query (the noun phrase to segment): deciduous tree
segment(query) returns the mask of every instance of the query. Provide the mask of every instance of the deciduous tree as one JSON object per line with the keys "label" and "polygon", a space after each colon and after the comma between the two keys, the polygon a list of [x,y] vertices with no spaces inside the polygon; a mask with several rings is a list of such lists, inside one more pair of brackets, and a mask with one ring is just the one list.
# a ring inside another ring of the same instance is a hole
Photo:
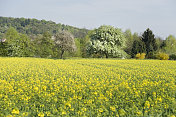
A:
{"label": "deciduous tree", "polygon": [[60,33],[56,34],[55,38],[55,42],[56,46],[58,49],[59,50],[61,51],[61,55],[60,57],[62,60],[64,52],[67,51],[72,52],[76,50],[76,47],[74,38],[72,34],[66,31],[61,31]]}
{"label": "deciduous tree", "polygon": [[40,46],[40,56],[46,58],[47,57],[51,57],[53,53],[54,42],[51,38],[51,34],[49,32],[45,32],[42,37],[41,39]]}
{"label": "deciduous tree", "polygon": [[163,47],[165,53],[170,54],[168,55],[175,54],[176,54],[176,39],[173,35],[169,35],[166,39],[164,43],[165,43],[165,47]]}
{"label": "deciduous tree", "polygon": [[124,35],[126,39],[126,43],[125,52],[130,55],[131,55],[131,52],[133,44],[134,39],[133,38],[133,34],[132,34],[130,29],[129,29],[125,31],[124,34]]}
{"label": "deciduous tree", "polygon": [[31,41],[27,35],[18,33],[16,30],[17,29],[15,29],[11,27],[11,28],[8,29],[5,35],[7,46],[7,56],[11,56],[24,57],[33,56],[34,54],[34,50],[33,52],[34,48],[32,46]]}
{"label": "deciduous tree", "polygon": [[124,50],[125,44],[126,39],[121,30],[113,27],[112,26],[108,26],[104,25],[102,26],[101,26],[97,29],[95,29],[93,34],[89,37],[91,38],[90,42],[90,46],[88,47],[89,53],[94,54],[94,53],[97,54],[105,55],[107,59],[110,55],[110,57],[126,57],[127,54],[126,53]]}

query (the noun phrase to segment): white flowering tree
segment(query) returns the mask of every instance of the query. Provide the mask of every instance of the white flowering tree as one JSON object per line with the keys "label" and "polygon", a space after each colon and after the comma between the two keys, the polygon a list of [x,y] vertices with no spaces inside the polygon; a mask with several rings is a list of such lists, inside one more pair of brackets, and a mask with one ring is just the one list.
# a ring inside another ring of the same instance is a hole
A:
{"label": "white flowering tree", "polygon": [[61,51],[61,60],[63,57],[63,55],[65,51],[73,52],[76,51],[76,47],[73,35],[67,31],[63,31],[59,33],[55,36],[55,43],[59,51],[60,49]]}
{"label": "white flowering tree", "polygon": [[126,39],[121,30],[110,26],[102,25],[104,26],[100,26],[97,30],[96,28],[93,33],[90,35],[91,41],[90,39],[90,43],[88,47],[88,52],[91,54],[98,54],[105,55],[107,59],[109,57],[114,57],[125,58],[127,54],[126,54],[124,50],[123,50],[125,46]]}

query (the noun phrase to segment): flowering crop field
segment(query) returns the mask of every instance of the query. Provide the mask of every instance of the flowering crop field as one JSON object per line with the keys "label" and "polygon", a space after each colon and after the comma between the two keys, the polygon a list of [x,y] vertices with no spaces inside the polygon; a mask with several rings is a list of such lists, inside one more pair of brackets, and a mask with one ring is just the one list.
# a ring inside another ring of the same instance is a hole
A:
{"label": "flowering crop field", "polygon": [[41,117],[70,116],[74,117],[81,116],[94,117],[98,116],[141,117],[147,117],[151,116],[158,117],[175,117],[176,113],[176,61],[146,60],[131,60],[99,59],[78,59],[58,60],[34,58],[0,58],[0,117],[6,116],[13,117],[19,117],[17,116],[26,117],[37,116]]}

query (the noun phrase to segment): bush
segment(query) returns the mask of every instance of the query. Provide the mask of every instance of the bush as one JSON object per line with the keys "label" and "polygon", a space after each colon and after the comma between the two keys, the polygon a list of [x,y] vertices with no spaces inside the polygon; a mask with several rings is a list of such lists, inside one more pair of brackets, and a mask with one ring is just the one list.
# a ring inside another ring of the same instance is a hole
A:
{"label": "bush", "polygon": [[136,54],[136,59],[139,59],[140,57],[140,53]]}
{"label": "bush", "polygon": [[175,54],[171,54],[169,57],[170,60],[176,60],[176,55]]}
{"label": "bush", "polygon": [[140,57],[140,59],[145,59],[145,55],[147,54],[143,53],[142,53]]}
{"label": "bush", "polygon": [[142,54],[139,53],[137,54],[136,55],[136,59],[144,59],[146,54],[144,53],[140,53]]}
{"label": "bush", "polygon": [[169,59],[169,55],[165,53],[160,53],[157,55],[157,59],[164,60],[168,60]]}

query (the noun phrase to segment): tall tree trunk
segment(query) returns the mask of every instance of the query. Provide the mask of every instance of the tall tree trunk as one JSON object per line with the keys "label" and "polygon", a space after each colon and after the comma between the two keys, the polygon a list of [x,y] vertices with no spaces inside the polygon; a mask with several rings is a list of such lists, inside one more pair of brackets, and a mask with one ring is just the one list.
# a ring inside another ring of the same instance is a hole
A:
{"label": "tall tree trunk", "polygon": [[108,58],[108,54],[106,52],[105,54],[106,58]]}
{"label": "tall tree trunk", "polygon": [[60,59],[63,59],[64,50],[62,50]]}

